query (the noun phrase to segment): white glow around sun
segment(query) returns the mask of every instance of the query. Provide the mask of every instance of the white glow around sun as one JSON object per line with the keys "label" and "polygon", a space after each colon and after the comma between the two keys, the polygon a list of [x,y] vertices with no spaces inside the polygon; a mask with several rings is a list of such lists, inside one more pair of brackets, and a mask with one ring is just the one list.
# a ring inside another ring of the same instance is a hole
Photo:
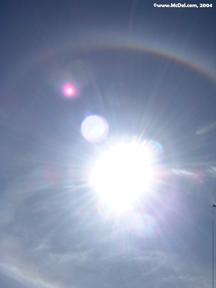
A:
{"label": "white glow around sun", "polygon": [[100,196],[100,200],[115,210],[120,211],[130,208],[148,188],[152,179],[151,154],[150,150],[143,144],[133,143],[120,143],[102,154],[101,157],[93,168],[90,177],[90,185],[92,185]]}

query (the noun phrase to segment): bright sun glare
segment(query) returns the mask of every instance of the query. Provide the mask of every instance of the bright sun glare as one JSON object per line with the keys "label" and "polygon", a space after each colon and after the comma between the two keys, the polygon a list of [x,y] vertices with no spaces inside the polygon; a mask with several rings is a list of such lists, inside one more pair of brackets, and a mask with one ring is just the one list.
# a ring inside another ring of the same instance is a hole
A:
{"label": "bright sun glare", "polygon": [[92,185],[100,196],[101,201],[109,206],[113,209],[119,212],[130,208],[149,187],[152,177],[151,156],[151,152],[145,144],[131,143],[121,143],[111,148],[102,154],[101,157],[91,171],[90,180],[90,185]]}

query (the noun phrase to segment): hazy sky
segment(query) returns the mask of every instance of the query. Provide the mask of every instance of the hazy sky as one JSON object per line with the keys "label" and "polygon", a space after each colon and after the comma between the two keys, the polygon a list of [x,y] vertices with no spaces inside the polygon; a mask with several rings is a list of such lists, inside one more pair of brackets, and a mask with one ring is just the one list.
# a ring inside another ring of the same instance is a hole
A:
{"label": "hazy sky", "polygon": [[[214,6],[201,8],[199,2],[187,0],[186,4],[197,4],[198,8],[163,8],[153,4],[171,4],[167,1],[117,1],[111,0],[91,1],[47,0],[35,1],[11,0],[1,2],[0,81],[0,126],[1,130],[0,145],[0,227],[1,231],[0,252],[0,287],[5,288],[72,288],[206,288],[212,285],[212,204],[216,195],[216,53],[216,11]],[[134,138],[151,142],[158,154],[155,166],[159,172],[152,190],[143,194],[132,210],[118,215],[99,202],[97,193],[89,184],[89,175],[94,162],[100,152],[120,140]],[[109,134],[99,143],[91,143],[83,138],[80,128],[83,120],[90,115],[101,115],[109,124]],[[62,90],[65,84],[74,85],[76,92],[74,97],[67,97]]]}

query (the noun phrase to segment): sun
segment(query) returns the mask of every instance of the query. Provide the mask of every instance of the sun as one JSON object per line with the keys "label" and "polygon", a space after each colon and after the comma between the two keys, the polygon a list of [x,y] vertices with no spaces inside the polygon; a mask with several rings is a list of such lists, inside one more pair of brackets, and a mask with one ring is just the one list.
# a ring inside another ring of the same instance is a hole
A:
{"label": "sun", "polygon": [[145,143],[141,144],[135,142],[129,143],[124,143],[124,142],[113,146],[107,151],[103,153],[94,166],[90,174],[90,183],[99,195],[100,200],[111,208],[119,212],[131,208],[139,199],[142,194],[149,190],[153,174],[153,169],[151,163],[151,152]]}

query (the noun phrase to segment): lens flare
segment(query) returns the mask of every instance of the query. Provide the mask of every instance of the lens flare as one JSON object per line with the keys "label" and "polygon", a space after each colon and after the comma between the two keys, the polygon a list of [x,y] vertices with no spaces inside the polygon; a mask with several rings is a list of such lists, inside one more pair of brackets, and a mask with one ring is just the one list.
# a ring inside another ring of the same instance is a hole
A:
{"label": "lens flare", "polygon": [[65,86],[64,84],[63,91],[64,95],[69,98],[72,97],[74,97],[76,94],[76,90],[75,86],[74,86],[71,84],[66,84]]}
{"label": "lens flare", "polygon": [[81,125],[81,132],[84,138],[88,141],[92,143],[100,142],[101,141],[107,136],[109,129],[109,127],[107,122],[103,117],[95,115],[93,115],[84,119]]}

